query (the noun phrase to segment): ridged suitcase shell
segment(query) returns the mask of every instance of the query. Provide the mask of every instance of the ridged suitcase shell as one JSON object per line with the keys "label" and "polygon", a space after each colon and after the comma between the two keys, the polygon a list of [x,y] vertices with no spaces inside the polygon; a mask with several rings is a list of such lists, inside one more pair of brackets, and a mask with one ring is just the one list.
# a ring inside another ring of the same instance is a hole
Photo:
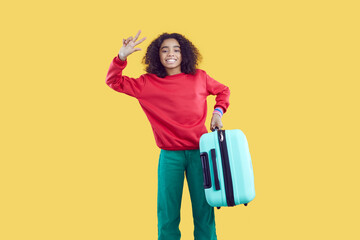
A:
{"label": "ridged suitcase shell", "polygon": [[[201,135],[199,144],[204,176],[204,184],[206,199],[210,206],[214,207],[229,206],[233,206],[241,204],[245,204],[245,205],[254,199],[255,195],[254,178],[253,169],[248,144],[246,137],[241,130],[236,129],[234,130],[219,130]],[[219,190],[215,189],[216,177],[214,174],[214,168],[218,169],[217,170]],[[228,163],[224,162],[222,157],[228,155]],[[215,159],[211,154],[216,155]],[[214,164],[213,159],[215,160],[216,164]],[[232,187],[232,191],[228,190]],[[205,175],[209,175],[210,172],[210,177]],[[233,199],[231,199],[233,194]]]}

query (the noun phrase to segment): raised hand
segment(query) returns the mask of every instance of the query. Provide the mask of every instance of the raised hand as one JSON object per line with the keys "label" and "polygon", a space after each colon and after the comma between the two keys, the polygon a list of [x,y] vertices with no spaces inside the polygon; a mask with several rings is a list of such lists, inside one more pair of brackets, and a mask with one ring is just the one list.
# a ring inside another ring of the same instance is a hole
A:
{"label": "raised hand", "polygon": [[119,58],[124,61],[125,61],[127,57],[131,54],[136,51],[140,51],[142,49],[138,48],[135,48],[135,47],[146,39],[146,37],[143,38],[138,41],[137,40],[141,32],[141,30],[139,30],[134,39],[131,35],[129,38],[125,39],[123,39],[123,44],[119,52]]}

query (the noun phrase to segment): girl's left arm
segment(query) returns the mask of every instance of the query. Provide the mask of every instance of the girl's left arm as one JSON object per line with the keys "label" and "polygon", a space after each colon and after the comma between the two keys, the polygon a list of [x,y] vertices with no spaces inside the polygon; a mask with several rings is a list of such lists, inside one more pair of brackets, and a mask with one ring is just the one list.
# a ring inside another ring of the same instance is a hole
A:
{"label": "girl's left arm", "polygon": [[[209,76],[207,74],[207,82],[206,80],[207,86],[207,90],[210,96],[211,95],[216,95],[216,100],[215,98],[216,103],[213,109],[220,108],[221,117],[225,112],[226,112],[230,104],[229,101],[230,93],[230,89],[226,86],[220,83]],[[221,112],[222,109],[222,114]]]}
{"label": "girl's left arm", "polygon": [[209,76],[207,74],[207,89],[208,93],[212,95],[216,95],[216,100],[215,98],[216,103],[214,107],[214,110],[210,125],[210,129],[213,131],[216,127],[220,130],[223,126],[221,119],[223,114],[226,112],[230,104],[229,102],[230,92],[229,88],[226,86],[218,82]]}

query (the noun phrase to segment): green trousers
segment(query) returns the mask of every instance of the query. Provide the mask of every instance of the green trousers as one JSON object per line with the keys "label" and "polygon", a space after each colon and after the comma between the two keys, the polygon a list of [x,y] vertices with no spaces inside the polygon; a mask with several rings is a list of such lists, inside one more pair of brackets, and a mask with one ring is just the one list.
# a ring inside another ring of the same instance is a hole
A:
{"label": "green trousers", "polygon": [[179,228],[181,203],[184,179],[185,175],[187,180],[192,204],[192,208],[194,223],[194,240],[217,240],[215,227],[214,210],[206,201],[203,185],[203,175],[199,150],[187,150],[177,151],[161,150],[159,159],[158,172],[158,200],[157,204],[158,226],[158,240],[179,240],[181,236]]}

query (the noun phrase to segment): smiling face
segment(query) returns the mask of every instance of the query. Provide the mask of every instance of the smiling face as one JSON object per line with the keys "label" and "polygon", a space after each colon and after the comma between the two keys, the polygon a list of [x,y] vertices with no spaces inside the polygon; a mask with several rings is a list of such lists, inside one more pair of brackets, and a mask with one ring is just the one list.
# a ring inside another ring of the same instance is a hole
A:
{"label": "smiling face", "polygon": [[159,54],[161,63],[165,68],[168,75],[172,75],[176,74],[181,73],[181,63],[182,59],[180,45],[177,40],[173,38],[170,38],[163,41],[160,47]]}

